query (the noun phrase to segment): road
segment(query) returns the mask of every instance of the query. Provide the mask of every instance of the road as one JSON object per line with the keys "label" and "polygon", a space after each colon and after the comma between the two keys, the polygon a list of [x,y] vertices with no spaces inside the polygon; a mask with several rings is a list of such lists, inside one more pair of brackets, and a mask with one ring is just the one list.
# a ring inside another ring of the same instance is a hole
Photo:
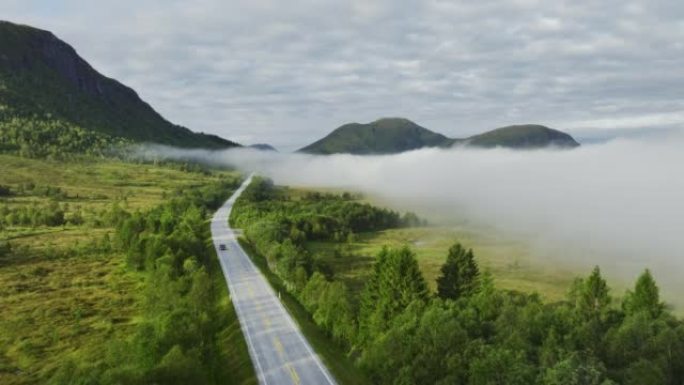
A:
{"label": "road", "polygon": [[[259,383],[263,385],[334,385],[335,381],[300,331],[265,278],[238,243],[235,232],[227,223],[234,203],[251,181],[251,175],[225,204],[215,214],[211,223],[211,230],[214,244],[247,345]],[[220,244],[226,245],[226,250],[220,250]]]}

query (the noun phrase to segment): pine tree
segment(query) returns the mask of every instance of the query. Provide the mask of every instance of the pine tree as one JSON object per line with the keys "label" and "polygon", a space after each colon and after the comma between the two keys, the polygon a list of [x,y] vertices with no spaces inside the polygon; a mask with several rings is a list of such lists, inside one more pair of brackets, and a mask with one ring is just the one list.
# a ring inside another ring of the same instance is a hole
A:
{"label": "pine tree", "polygon": [[662,312],[664,307],[663,303],[660,302],[659,293],[659,289],[653,277],[647,268],[639,277],[635,285],[634,291],[627,294],[623,305],[627,314],[634,314],[640,312],[645,312],[654,318],[658,318]]}
{"label": "pine tree", "polygon": [[611,301],[609,290],[607,283],[601,275],[600,268],[596,266],[588,278],[576,282],[575,295],[576,307],[579,312],[587,318],[597,318],[606,311]]}
{"label": "pine tree", "polygon": [[479,270],[473,255],[472,249],[467,250],[462,247],[460,243],[456,243],[449,250],[446,261],[441,268],[441,276],[437,279],[438,293],[439,297],[446,299],[455,299],[473,294],[477,290],[479,274]]}
{"label": "pine tree", "polygon": [[374,269],[373,274],[367,282],[361,297],[360,324],[360,342],[363,343],[385,331],[393,319],[398,315],[410,304],[415,301],[426,302],[428,298],[428,290],[414,254],[409,248],[405,247],[391,250],[383,249],[378,256]]}

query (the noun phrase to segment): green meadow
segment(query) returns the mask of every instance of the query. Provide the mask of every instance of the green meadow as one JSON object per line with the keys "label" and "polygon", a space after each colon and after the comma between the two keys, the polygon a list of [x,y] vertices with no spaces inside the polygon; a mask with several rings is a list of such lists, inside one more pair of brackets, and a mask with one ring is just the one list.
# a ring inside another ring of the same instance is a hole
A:
{"label": "green meadow", "polygon": [[[0,154],[0,185],[10,192],[0,198],[0,246],[6,251],[0,254],[0,381],[4,385],[20,384],[40,384],[52,382],[56,373],[72,363],[86,363],[96,367],[115,345],[111,342],[127,340],[144,318],[145,310],[144,293],[148,285],[145,273],[128,267],[125,261],[125,253],[114,245],[115,229],[103,219],[118,209],[130,212],[144,212],[166,202],[168,197],[236,175],[227,171],[209,172],[177,164],[169,165],[138,164],[119,161],[94,159],[62,161],[30,159]],[[248,355],[225,285],[218,275],[212,278],[221,297],[217,306],[229,322],[220,338],[230,359],[225,361],[234,384],[253,383],[254,379]],[[54,210],[59,224],[47,225],[41,223],[41,215]]]}

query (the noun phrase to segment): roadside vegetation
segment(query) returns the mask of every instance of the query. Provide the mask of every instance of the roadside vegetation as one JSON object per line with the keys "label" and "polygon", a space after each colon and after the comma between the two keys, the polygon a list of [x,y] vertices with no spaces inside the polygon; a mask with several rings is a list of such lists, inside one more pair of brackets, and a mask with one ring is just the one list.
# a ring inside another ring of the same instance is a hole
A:
{"label": "roadside vegetation", "polygon": [[[442,263],[432,283],[427,281],[413,251],[408,245],[381,249],[369,263],[362,263],[345,246],[370,233],[395,229],[420,221],[412,215],[404,216],[355,201],[348,195],[325,194],[296,196],[266,180],[257,179],[237,202],[232,219],[235,226],[243,228],[248,248],[262,267],[280,279],[282,285],[308,314],[297,316],[306,332],[308,322],[314,322],[327,336],[327,344],[317,340],[318,351],[329,361],[335,360],[334,348],[348,357],[359,371],[359,376],[377,384],[568,385],[603,385],[684,384],[684,325],[660,299],[657,283],[648,270],[644,271],[632,288],[618,299],[597,266],[588,276],[574,280],[562,300],[544,300],[538,292],[501,289],[489,272],[480,269],[477,256],[468,248],[455,242],[443,256]],[[354,281],[338,271],[348,260],[364,271],[362,280]],[[337,243],[336,262],[321,256],[313,243]]]}
{"label": "roadside vegetation", "polygon": [[180,164],[138,164],[83,155],[56,157],[57,161],[0,155],[0,284],[3,288],[0,300],[0,384],[150,384],[154,383],[233,384],[255,383],[251,362],[210,241],[207,219],[214,209],[229,196],[239,183],[238,175],[228,171],[206,170],[199,166]]}

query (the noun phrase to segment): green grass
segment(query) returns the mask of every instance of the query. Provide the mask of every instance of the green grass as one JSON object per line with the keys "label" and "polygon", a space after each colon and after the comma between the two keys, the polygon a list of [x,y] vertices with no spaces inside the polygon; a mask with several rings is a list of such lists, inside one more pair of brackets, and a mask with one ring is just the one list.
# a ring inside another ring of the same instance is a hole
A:
{"label": "green grass", "polygon": [[[92,228],[83,226],[34,227],[8,227],[0,230],[0,241],[9,240],[14,251],[11,255],[0,260],[0,385],[43,384],[68,359],[95,364],[103,358],[111,341],[127,338],[141,317],[143,275],[124,267],[124,256],[116,252],[101,251],[69,253],[115,233],[113,228]],[[0,184],[15,190],[20,184],[30,183],[60,187],[69,196],[58,201],[69,204],[69,210],[101,210],[117,201],[129,211],[149,209],[163,202],[166,195],[174,190],[205,184],[218,177],[182,171],[173,168],[127,163],[111,160],[57,162],[0,155]],[[225,347],[225,361],[230,370],[232,384],[247,385],[256,383],[246,346],[221,274],[214,277],[224,295],[220,306],[228,315],[231,325],[221,337]],[[0,205],[20,205],[49,202],[52,198],[36,196],[13,196],[0,198]]]}
{"label": "green grass", "polygon": [[338,383],[348,385],[360,385],[371,384],[365,376],[342,351],[314,322],[311,316],[301,304],[287,290],[281,279],[268,268],[266,259],[254,250],[250,243],[241,238],[240,243],[255,264],[265,276],[274,290],[280,293],[282,302],[288,311],[292,315],[300,329],[335,378]]}
{"label": "green grass", "polygon": [[[69,196],[68,203],[88,207],[99,208],[110,204],[114,200],[120,200],[130,209],[145,209],[157,204],[164,198],[163,193],[179,187],[188,187],[203,183],[205,176],[199,173],[189,173],[170,168],[158,167],[147,164],[136,164],[112,160],[96,160],[63,162],[21,158],[9,155],[0,155],[0,184],[14,186],[24,183],[32,182],[38,185],[48,185],[62,188]],[[22,198],[12,198],[12,201],[18,201]]]}
{"label": "green grass", "polygon": [[103,256],[96,256],[61,259],[18,261],[0,269],[0,285],[3,289],[0,299],[1,316],[0,321],[0,384],[19,384],[42,383],[66,358],[91,356],[95,360],[104,355],[107,340],[124,337],[135,321],[135,316],[139,311],[136,292],[141,284],[140,277],[123,269],[121,256],[115,255]]}
{"label": "green grass", "polygon": [[309,242],[307,246],[317,257],[331,266],[337,279],[344,280],[356,293],[361,289],[370,271],[371,266],[377,253],[385,246],[396,247],[407,245],[415,252],[422,271],[430,287],[434,292],[440,267],[444,263],[449,247],[456,242],[460,242],[467,247],[473,249],[481,269],[491,271],[498,287],[529,292],[539,292],[549,301],[559,300],[564,296],[575,274],[571,272],[543,266],[528,259],[529,252],[522,243],[511,241],[503,241],[494,237],[479,235],[465,229],[437,227],[422,227],[416,228],[395,229],[372,233],[357,234],[354,243],[344,244],[329,242]]}
{"label": "green grass", "polygon": [[[313,241],[307,242],[307,248],[319,259],[331,266],[337,279],[343,280],[357,294],[363,286],[375,257],[384,246],[392,247],[409,246],[416,254],[419,264],[431,290],[436,290],[436,280],[441,266],[444,262],[450,246],[458,242],[468,248],[472,248],[482,270],[489,270],[494,276],[496,285],[501,288],[521,291],[529,293],[537,292],[548,301],[560,300],[564,298],[574,278],[588,272],[559,267],[533,258],[534,253],[524,240],[513,238],[489,228],[485,229],[464,224],[459,226],[432,226],[396,229],[355,235],[354,243],[323,242]],[[314,191],[323,191],[331,193],[342,193],[338,190],[291,187],[287,191],[290,200]],[[400,209],[376,197],[357,195],[358,199],[365,203],[390,209]]]}

